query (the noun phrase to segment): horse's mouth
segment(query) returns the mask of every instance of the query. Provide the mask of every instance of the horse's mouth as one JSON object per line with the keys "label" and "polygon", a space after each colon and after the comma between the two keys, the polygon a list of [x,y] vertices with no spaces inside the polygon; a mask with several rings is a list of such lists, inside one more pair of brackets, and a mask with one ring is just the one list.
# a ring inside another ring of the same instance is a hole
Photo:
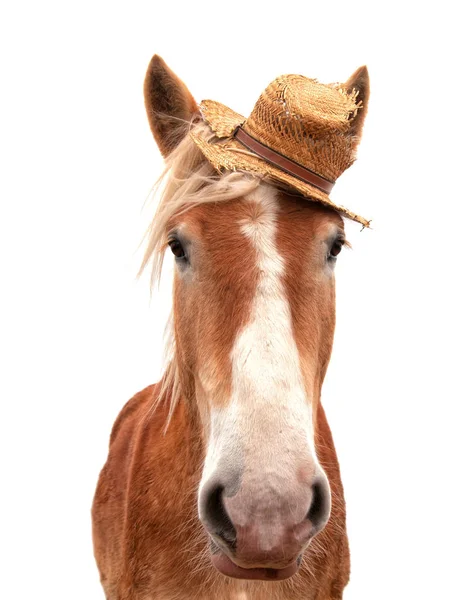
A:
{"label": "horse's mouth", "polygon": [[284,568],[244,568],[237,565],[223,552],[221,550],[211,554],[212,563],[215,568],[224,575],[233,578],[253,580],[278,581],[286,579],[296,574],[299,568],[301,562],[300,557]]}

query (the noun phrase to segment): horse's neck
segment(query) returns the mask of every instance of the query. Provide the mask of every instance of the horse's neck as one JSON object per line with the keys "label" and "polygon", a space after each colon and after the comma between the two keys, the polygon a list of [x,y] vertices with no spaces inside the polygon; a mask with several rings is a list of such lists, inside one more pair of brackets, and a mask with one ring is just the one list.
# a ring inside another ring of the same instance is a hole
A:
{"label": "horse's neck", "polygon": [[[194,410],[187,399],[179,398],[170,417],[170,398],[163,398],[150,417],[143,419],[136,446],[140,451],[140,455],[136,457],[134,468],[135,474],[140,481],[143,471],[150,475],[151,481],[149,491],[155,502],[146,505],[145,510],[149,511],[150,520],[160,522],[161,529],[169,527],[171,532],[175,528],[189,537],[191,531],[186,532],[183,522],[195,532],[200,529],[196,507],[197,503],[197,493],[204,456],[200,424],[196,417]],[[167,522],[163,523],[163,507],[167,507]],[[138,481],[137,488],[141,488],[142,483]],[[151,404],[146,410],[150,410]]]}

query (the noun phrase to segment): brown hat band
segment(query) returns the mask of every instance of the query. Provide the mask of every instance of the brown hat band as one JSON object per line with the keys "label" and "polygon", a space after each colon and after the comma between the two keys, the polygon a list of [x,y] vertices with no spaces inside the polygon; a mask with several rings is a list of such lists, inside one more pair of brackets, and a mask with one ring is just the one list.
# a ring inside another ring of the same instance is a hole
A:
{"label": "brown hat band", "polygon": [[315,186],[324,193],[329,194],[334,185],[334,182],[329,181],[290,159],[275,151],[260,142],[247,133],[239,126],[235,131],[234,138],[256,155],[273,165],[308,184]]}

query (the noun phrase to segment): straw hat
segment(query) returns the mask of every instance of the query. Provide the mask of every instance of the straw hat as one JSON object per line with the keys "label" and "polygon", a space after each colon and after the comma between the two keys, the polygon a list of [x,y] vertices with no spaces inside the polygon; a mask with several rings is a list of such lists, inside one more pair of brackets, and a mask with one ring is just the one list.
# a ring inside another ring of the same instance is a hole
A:
{"label": "straw hat", "polygon": [[284,75],[274,80],[264,91],[247,119],[219,102],[205,100],[200,105],[202,116],[216,136],[213,140],[207,141],[204,134],[195,129],[190,135],[206,157],[216,169],[243,170],[269,176],[297,190],[309,199],[318,201],[336,210],[365,227],[369,227],[369,221],[347,209],[332,202],[329,195],[335,181],[354,161],[357,141],[351,124],[358,112],[364,110],[356,89],[348,90],[341,84],[326,85],[300,75]]}

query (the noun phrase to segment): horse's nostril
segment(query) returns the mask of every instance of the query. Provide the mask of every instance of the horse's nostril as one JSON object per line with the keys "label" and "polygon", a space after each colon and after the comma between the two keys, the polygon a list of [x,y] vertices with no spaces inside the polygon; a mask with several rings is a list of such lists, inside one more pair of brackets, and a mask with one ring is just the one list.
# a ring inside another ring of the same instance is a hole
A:
{"label": "horse's nostril", "polygon": [[204,514],[207,525],[211,533],[221,538],[229,546],[234,549],[236,544],[236,531],[227,513],[223,503],[223,495],[224,487],[219,485],[209,491],[205,504],[205,509]]}
{"label": "horse's nostril", "polygon": [[311,521],[311,522],[316,531],[320,531],[325,525],[329,517],[330,509],[330,491],[326,482],[326,480],[322,479],[317,481],[312,487],[313,496],[311,505],[306,517]]}

